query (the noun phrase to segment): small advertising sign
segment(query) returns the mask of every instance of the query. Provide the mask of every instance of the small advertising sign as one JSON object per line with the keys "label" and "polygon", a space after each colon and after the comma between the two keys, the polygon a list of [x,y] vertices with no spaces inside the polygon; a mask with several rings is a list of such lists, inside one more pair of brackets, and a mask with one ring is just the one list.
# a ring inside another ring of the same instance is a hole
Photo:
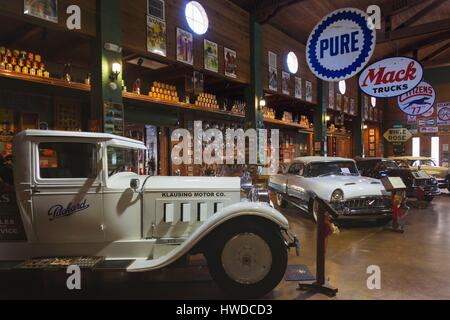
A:
{"label": "small advertising sign", "polygon": [[370,96],[381,98],[397,97],[410,91],[419,85],[423,77],[423,69],[420,63],[413,59],[406,57],[394,57],[381,60],[370,65],[360,74],[359,81],[359,86],[361,90]]}
{"label": "small advertising sign", "polygon": [[438,103],[437,106],[437,125],[450,125],[450,102],[445,102],[447,103]]}
{"label": "small advertising sign", "polygon": [[420,134],[421,133],[437,133],[439,132],[439,128],[436,126],[422,126],[424,127],[419,127]]}
{"label": "small advertising sign", "polygon": [[388,142],[393,143],[404,143],[408,141],[408,140],[412,138],[412,134],[405,128],[392,128],[385,132],[384,137]]}
{"label": "small advertising sign", "polygon": [[410,91],[402,95],[397,98],[397,102],[400,109],[406,114],[415,116],[428,114],[433,112],[433,105],[435,101],[436,97],[435,91],[433,87],[427,83],[422,81],[417,87]]}

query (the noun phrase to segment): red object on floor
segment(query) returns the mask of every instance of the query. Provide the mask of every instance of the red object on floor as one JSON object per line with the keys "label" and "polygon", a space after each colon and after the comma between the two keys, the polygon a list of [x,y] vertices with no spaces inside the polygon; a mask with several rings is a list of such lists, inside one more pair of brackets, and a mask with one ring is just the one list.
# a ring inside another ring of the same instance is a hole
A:
{"label": "red object on floor", "polygon": [[398,225],[398,221],[400,217],[401,219],[402,213],[401,205],[402,199],[401,195],[397,194],[394,193],[391,198],[392,210],[393,210],[392,215],[393,223],[393,227],[399,226]]}
{"label": "red object on floor", "polygon": [[425,196],[425,191],[423,187],[421,186],[419,186],[416,190],[416,194],[418,202],[419,201],[423,201]]}

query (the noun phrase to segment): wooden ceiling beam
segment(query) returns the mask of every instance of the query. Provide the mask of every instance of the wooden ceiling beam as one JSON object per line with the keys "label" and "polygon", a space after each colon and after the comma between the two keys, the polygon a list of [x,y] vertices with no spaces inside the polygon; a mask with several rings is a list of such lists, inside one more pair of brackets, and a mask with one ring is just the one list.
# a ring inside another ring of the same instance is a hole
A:
{"label": "wooden ceiling beam", "polygon": [[432,11],[436,9],[441,5],[448,0],[433,0],[426,6],[420,10],[415,14],[411,17],[396,27],[394,30],[397,30],[402,28],[407,27],[413,24],[423,17],[430,13]]}
{"label": "wooden ceiling beam", "polygon": [[385,55],[386,57],[391,56],[397,55],[402,56],[412,52],[415,50],[420,50],[425,48],[436,44],[446,40],[450,38],[450,31],[445,31],[447,32],[436,33],[431,36],[424,39],[418,42],[414,42],[414,43],[403,47],[397,50],[392,50],[389,54]]}
{"label": "wooden ceiling beam", "polygon": [[424,58],[420,60],[424,62],[427,61],[434,60],[434,58],[435,58],[449,49],[450,49],[450,42],[449,42],[444,45],[430,53],[424,57]]}
{"label": "wooden ceiling beam", "polygon": [[422,65],[423,65],[425,69],[443,67],[450,67],[450,60],[448,59],[442,59],[438,60],[431,60],[423,62]]}
{"label": "wooden ceiling beam", "polygon": [[288,7],[294,4],[299,3],[304,0],[261,0],[259,1],[255,1],[252,10],[256,17],[256,21],[262,24],[268,23],[272,18],[274,18],[281,9]]}
{"label": "wooden ceiling beam", "polygon": [[[389,1],[387,5],[381,6],[381,11],[383,16],[394,16],[404,12],[424,2],[424,0],[397,0],[393,1]],[[429,1],[431,0],[427,0],[425,1]]]}
{"label": "wooden ceiling beam", "polygon": [[429,34],[441,31],[445,31],[450,30],[450,19],[445,19],[436,21],[415,26],[406,27],[386,33],[384,32],[377,32],[377,43],[384,43],[389,41],[398,40]]}

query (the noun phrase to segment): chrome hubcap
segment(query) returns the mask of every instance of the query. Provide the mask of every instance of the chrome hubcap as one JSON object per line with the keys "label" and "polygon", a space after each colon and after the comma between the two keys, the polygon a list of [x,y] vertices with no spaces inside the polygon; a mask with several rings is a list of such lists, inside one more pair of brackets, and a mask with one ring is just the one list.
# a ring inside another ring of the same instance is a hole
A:
{"label": "chrome hubcap", "polygon": [[269,274],[272,264],[272,254],[267,242],[257,235],[252,233],[244,233],[235,236],[226,243],[222,252],[222,265],[227,275],[236,282],[243,284],[254,284],[263,280]]}

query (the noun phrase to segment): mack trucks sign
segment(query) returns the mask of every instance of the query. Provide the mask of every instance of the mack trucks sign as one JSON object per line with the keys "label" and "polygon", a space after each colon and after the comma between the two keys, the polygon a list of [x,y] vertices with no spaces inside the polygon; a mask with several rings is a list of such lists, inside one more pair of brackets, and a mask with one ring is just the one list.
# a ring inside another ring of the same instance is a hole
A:
{"label": "mack trucks sign", "polygon": [[383,98],[396,97],[404,94],[414,89],[421,83],[423,76],[423,66],[417,61],[407,57],[395,57],[381,60],[370,65],[360,74],[359,81],[359,86],[362,91],[373,97]]}
{"label": "mack trucks sign", "polygon": [[388,142],[393,143],[404,143],[408,141],[408,140],[412,138],[412,134],[405,128],[392,128],[385,132],[384,137]]}
{"label": "mack trucks sign", "polygon": [[309,37],[306,50],[307,54],[307,62],[312,72],[319,78],[326,81],[338,81],[347,79],[352,77],[362,70],[372,56],[376,42],[376,34],[375,29],[368,26],[369,17],[366,13],[360,10],[352,8],[343,8],[335,11],[326,16],[315,27]]}
{"label": "mack trucks sign", "polygon": [[422,81],[417,87],[410,91],[402,95],[397,98],[397,102],[400,109],[405,113],[412,116],[425,115],[431,111],[433,111],[433,107],[436,97],[435,91],[432,86],[427,83]]}

